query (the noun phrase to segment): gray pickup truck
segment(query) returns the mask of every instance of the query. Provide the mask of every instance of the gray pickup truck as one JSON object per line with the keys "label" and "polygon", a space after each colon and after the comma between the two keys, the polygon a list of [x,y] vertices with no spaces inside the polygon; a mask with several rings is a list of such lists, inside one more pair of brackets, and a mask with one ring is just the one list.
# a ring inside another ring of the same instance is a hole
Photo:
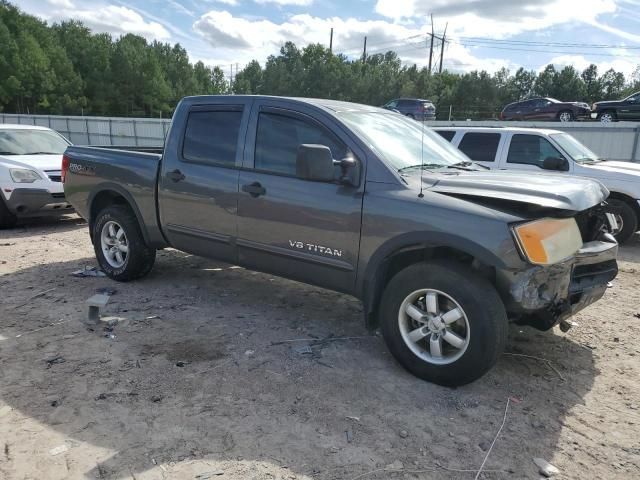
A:
{"label": "gray pickup truck", "polygon": [[478,166],[434,132],[398,114],[378,108],[326,100],[247,96],[202,96],[183,99],[177,109],[162,153],[70,146],[64,154],[62,172],[66,198],[87,221],[99,265],[113,280],[128,281],[147,275],[154,264],[156,250],[168,247],[350,294],[362,300],[368,329],[380,328],[390,351],[404,367],[420,378],[443,385],[461,385],[479,378],[492,367],[506,346],[508,321],[547,330],[598,299],[617,273],[617,243],[606,231],[603,204],[609,192],[598,181],[528,173],[494,172]]}

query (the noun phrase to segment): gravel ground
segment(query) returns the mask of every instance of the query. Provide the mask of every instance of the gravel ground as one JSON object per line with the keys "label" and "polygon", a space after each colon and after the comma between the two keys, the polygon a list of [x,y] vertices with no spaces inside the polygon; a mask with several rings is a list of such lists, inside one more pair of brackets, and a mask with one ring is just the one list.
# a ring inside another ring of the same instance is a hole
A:
{"label": "gravel ground", "polygon": [[[473,479],[488,453],[480,479],[536,479],[540,476],[532,458],[541,457],[559,468],[561,479],[608,478],[640,478],[640,238],[620,250],[620,274],[603,299],[574,318],[579,325],[566,334],[556,329],[545,333],[513,326],[507,353],[487,376],[470,385],[452,390],[426,383],[407,374],[388,354],[381,338],[365,332],[360,304],[351,297],[169,250],[159,253],[154,271],[144,280],[121,285],[104,278],[74,278],[69,273],[95,262],[85,223],[73,215],[61,221],[37,220],[0,234],[0,478],[5,479],[309,479]],[[86,315],[85,299],[102,287],[117,289],[103,314],[119,319],[114,328],[88,328],[81,322]]]}

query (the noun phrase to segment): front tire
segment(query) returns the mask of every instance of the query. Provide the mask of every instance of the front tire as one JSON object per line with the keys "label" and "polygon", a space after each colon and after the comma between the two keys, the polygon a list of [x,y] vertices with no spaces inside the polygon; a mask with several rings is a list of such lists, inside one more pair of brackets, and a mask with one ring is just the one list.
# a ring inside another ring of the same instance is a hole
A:
{"label": "front tire", "polygon": [[628,241],[638,229],[638,218],[633,207],[623,200],[617,199],[609,199],[607,201],[608,205],[606,211],[613,214],[616,218],[619,228],[617,232],[612,233],[620,245]]}
{"label": "front tire", "polygon": [[611,123],[617,121],[617,118],[615,112],[611,111],[603,111],[599,116],[599,121],[602,123]]}
{"label": "front tire", "polygon": [[156,251],[146,245],[135,214],[126,206],[117,205],[108,207],[98,213],[92,227],[92,236],[96,257],[101,268],[109,278],[118,281],[124,282],[140,278],[149,273],[155,262]]}
{"label": "front tire", "polygon": [[458,263],[450,261],[413,264],[398,273],[390,281],[384,290],[379,311],[382,333],[388,348],[394,356],[409,372],[422,379],[444,386],[460,386],[478,379],[491,369],[504,350],[507,339],[507,316],[502,302],[494,287],[486,280]]}
{"label": "front tire", "polygon": [[9,211],[0,193],[0,229],[5,229],[12,228],[16,225],[17,221],[17,217]]}

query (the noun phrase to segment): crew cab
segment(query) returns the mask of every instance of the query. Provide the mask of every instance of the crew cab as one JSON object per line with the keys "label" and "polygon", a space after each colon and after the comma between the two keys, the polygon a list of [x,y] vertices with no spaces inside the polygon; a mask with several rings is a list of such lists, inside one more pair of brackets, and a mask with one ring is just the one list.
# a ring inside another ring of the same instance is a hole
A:
{"label": "crew cab", "polygon": [[505,346],[509,320],[547,330],[602,297],[609,281],[617,275],[617,243],[604,229],[603,203],[609,192],[598,181],[491,171],[476,165],[431,130],[414,121],[384,109],[337,101],[258,96],[201,96],[184,98],[176,109],[162,154],[70,146],[63,157],[63,180],[68,199],[86,220],[100,267],[112,280],[130,281],[150,273],[158,249],[168,247],[335,290],[362,299],[367,327],[380,328],[388,347],[401,364],[418,377],[444,385],[461,385],[479,378],[497,361]]}
{"label": "crew cab", "polygon": [[444,127],[435,127],[436,132],[448,140],[471,159],[491,169],[536,172],[540,173],[545,172],[560,174],[573,178],[577,176],[591,178],[604,184],[610,192],[607,209],[616,218],[614,235],[619,243],[627,242],[640,227],[640,165],[631,162],[613,161],[602,159],[568,133],[549,129],[520,128]]}
{"label": "crew cab", "polygon": [[27,125],[0,124],[0,228],[8,228],[14,226],[19,218],[58,215],[72,213],[73,209],[65,199],[61,178],[61,160],[63,152],[70,144],[65,138],[53,130],[43,127]]}
{"label": "crew cab", "polygon": [[592,107],[592,118],[596,118],[603,123],[608,123],[620,120],[640,120],[640,92],[637,92],[621,100],[614,100],[602,101],[594,103]]}

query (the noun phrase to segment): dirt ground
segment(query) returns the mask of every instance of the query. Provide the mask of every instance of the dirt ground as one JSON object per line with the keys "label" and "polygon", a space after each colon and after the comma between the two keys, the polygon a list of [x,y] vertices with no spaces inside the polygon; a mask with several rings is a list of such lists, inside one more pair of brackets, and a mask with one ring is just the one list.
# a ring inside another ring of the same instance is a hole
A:
{"label": "dirt ground", "polygon": [[[507,353],[487,376],[470,385],[452,390],[420,381],[404,371],[388,353],[381,338],[365,332],[360,303],[347,296],[169,250],[159,253],[154,271],[144,280],[122,285],[103,278],[74,278],[70,272],[95,263],[85,223],[73,215],[61,221],[40,220],[0,233],[0,476],[3,480],[100,478],[127,479],[474,479],[504,419],[504,424],[479,479],[539,479],[533,457],[540,457],[559,467],[561,479],[640,477],[640,238],[620,250],[620,273],[604,299],[576,316],[578,326],[566,333],[513,327]],[[81,321],[86,315],[85,299],[102,287],[117,289],[103,314],[120,318],[115,327],[88,329]]]}

